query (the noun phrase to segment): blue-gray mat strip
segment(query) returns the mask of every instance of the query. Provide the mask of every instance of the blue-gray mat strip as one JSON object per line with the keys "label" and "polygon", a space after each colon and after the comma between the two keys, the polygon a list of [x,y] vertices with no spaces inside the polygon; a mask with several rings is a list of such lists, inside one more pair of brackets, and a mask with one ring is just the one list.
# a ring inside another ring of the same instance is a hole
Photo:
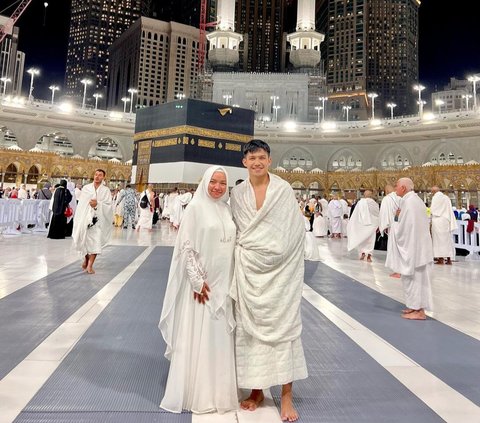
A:
{"label": "blue-gray mat strip", "polygon": [[7,296],[0,300],[0,359],[0,380],[4,377],[81,306],[92,297],[131,262],[144,251],[146,247],[131,247],[109,246],[98,258],[95,266],[96,274],[88,275],[82,271],[80,259],[76,262],[69,265]]}
{"label": "blue-gray mat strip", "polygon": [[187,413],[177,416],[165,412],[158,407],[163,396],[170,363],[164,358],[165,345],[157,326],[160,316],[172,252],[170,247],[157,247],[87,331],[53,374],[27,406],[16,422],[24,422],[35,413],[52,416],[47,422],[57,422],[54,416],[58,413],[72,413],[79,416],[91,413],[114,412],[119,421],[129,421],[126,412],[135,420],[135,415],[145,413],[153,419],[155,414],[164,414],[169,417],[161,421],[191,422],[191,415]]}
{"label": "blue-gray mat strip", "polygon": [[[302,340],[309,372],[309,379],[294,382],[294,399],[302,423],[402,423],[409,422],[436,423],[444,421],[381,366],[316,309],[304,300],[302,306],[303,330]],[[280,388],[276,387],[271,391],[279,408]]]}
{"label": "blue-gray mat strip", "polygon": [[[480,406],[480,342],[473,338],[434,319],[429,319],[425,321],[408,321],[400,317],[401,311],[404,305],[388,297],[321,263],[306,262],[306,283],[317,292],[326,298],[346,313],[377,334],[420,365],[476,404]],[[392,279],[391,284],[402,282]]]}
{"label": "blue-gray mat strip", "polygon": [[178,415],[169,413],[154,413],[132,412],[127,413],[107,412],[79,413],[32,413],[24,412],[18,420],[24,423],[184,423],[191,420],[185,420],[188,415],[182,414]]}

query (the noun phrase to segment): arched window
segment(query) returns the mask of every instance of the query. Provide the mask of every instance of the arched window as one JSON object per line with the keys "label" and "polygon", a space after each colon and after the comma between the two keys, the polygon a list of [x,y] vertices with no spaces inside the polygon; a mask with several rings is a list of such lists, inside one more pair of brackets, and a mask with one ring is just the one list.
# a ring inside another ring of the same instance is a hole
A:
{"label": "arched window", "polygon": [[305,150],[301,148],[292,148],[284,154],[279,164],[288,171],[293,169],[299,167],[306,171],[308,171],[314,168],[314,162],[312,154]]}
{"label": "arched window", "polygon": [[61,132],[55,132],[53,133],[45,134],[39,139],[36,145],[38,148],[44,151],[54,152],[60,155],[65,156],[72,156],[74,153],[73,146],[71,142],[65,134]]}
{"label": "arched window", "polygon": [[16,181],[18,170],[15,164],[11,163],[13,164],[8,165],[6,169],[4,181],[7,183],[16,183]]}
{"label": "arched window", "polygon": [[36,165],[32,165],[28,171],[27,178],[27,184],[37,184],[37,181],[38,183],[40,173],[38,168]]}
{"label": "arched window", "polygon": [[123,156],[116,141],[109,137],[103,137],[98,140],[94,146],[92,146],[88,154],[88,158],[97,157],[107,160],[115,158],[119,160],[123,160]]}
{"label": "arched window", "polygon": [[334,156],[331,160],[329,166],[329,170],[336,171],[347,171],[355,169],[362,169],[363,163],[360,157],[352,151],[348,150],[342,150],[337,153]]}

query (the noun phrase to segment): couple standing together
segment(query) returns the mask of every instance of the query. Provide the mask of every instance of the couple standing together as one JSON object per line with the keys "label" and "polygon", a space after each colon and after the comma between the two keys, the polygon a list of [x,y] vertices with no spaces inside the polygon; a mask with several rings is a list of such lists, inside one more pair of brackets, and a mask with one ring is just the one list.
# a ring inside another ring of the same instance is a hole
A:
{"label": "couple standing together", "polygon": [[253,411],[264,401],[263,389],[282,384],[281,416],[283,421],[295,421],[299,418],[292,401],[292,381],[307,378],[307,370],[300,336],[302,328],[300,308],[304,275],[304,226],[293,191],[288,183],[268,172],[271,161],[269,145],[259,140],[251,140],[243,149],[243,163],[249,174],[248,179],[231,190],[231,209],[228,204],[228,177],[223,167],[213,166],[207,170],[191,202],[185,212],[175,245],[159,328],[167,344],[165,356],[171,361],[164,397],[160,406],[170,412],[191,411],[195,413],[225,412],[238,409],[237,388],[251,390],[250,396],[239,404],[242,409]]}

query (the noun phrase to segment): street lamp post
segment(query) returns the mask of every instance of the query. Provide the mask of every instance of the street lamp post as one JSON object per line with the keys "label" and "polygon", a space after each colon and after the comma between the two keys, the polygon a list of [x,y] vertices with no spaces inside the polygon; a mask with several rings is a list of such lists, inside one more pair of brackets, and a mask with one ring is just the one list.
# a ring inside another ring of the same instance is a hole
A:
{"label": "street lamp post", "polygon": [[471,97],[472,99],[472,95],[468,94],[464,95],[462,95],[462,99],[465,99],[466,105],[466,110],[468,113],[469,109],[469,101]]}
{"label": "street lamp post", "polygon": [[279,121],[278,120],[278,111],[281,107],[277,105],[275,105],[274,107],[273,105],[274,111],[275,122]]}
{"label": "street lamp post", "polygon": [[126,113],[126,111],[127,103],[130,102],[130,98],[126,97],[122,97],[121,100],[124,104],[123,112]]}
{"label": "street lamp post", "polygon": [[387,104],[387,107],[390,108],[391,119],[393,120],[394,116],[394,108],[398,106],[395,103],[391,102]]}
{"label": "street lamp post", "polygon": [[82,103],[82,109],[84,109],[86,105],[86,100],[87,86],[91,84],[92,82],[90,79],[86,78],[85,78],[80,81],[84,86],[83,98]]}
{"label": "street lamp post", "polygon": [[349,111],[353,108],[350,106],[343,106],[343,109],[346,113],[346,121],[349,122]]}
{"label": "street lamp post", "polygon": [[133,102],[134,94],[138,92],[138,90],[133,88],[128,89],[128,91],[130,94],[130,114],[132,113],[133,109]]}
{"label": "street lamp post", "polygon": [[0,80],[3,84],[3,96],[7,95],[6,94],[7,83],[10,83],[11,81],[11,79],[6,77],[2,77]]}
{"label": "street lamp post", "polygon": [[476,75],[471,75],[473,76],[468,77],[468,81],[472,82],[473,84],[473,89],[474,111],[477,111],[477,101],[476,88],[476,84],[479,80],[480,82],[480,76]]}
{"label": "street lamp post", "polygon": [[420,84],[417,84],[413,86],[414,90],[418,91],[418,99],[417,103],[419,106],[419,117],[422,118],[423,116],[423,107],[426,103],[422,101],[421,94],[421,93],[426,87]]}
{"label": "street lamp post", "polygon": [[54,103],[55,91],[59,90],[60,89],[59,86],[53,85],[52,84],[49,88],[52,92],[51,102],[52,106]]}
{"label": "street lamp post", "polygon": [[94,93],[93,96],[95,99],[95,110],[99,109],[98,108],[98,103],[99,99],[103,97],[104,96],[100,93]]}
{"label": "street lamp post", "polygon": [[438,108],[438,113],[440,117],[441,115],[441,109],[444,104],[445,104],[444,100],[440,99],[436,99],[435,102],[435,104]]}
{"label": "street lamp post", "polygon": [[375,100],[378,96],[378,94],[374,93],[370,93],[366,95],[371,99],[372,103],[372,120],[376,119],[375,118]]}
{"label": "street lamp post", "polygon": [[27,73],[29,73],[31,77],[29,93],[29,102],[32,102],[33,100],[33,96],[34,84],[33,86],[34,78],[35,76],[40,74],[40,70],[36,68],[31,68],[27,70]]}
{"label": "street lamp post", "polygon": [[320,111],[323,110],[323,107],[319,106],[316,106],[315,109],[317,112],[317,123],[320,124]]}
{"label": "street lamp post", "polygon": [[328,97],[319,97],[319,99],[322,103],[322,121],[325,121],[325,103],[328,99]]}
{"label": "street lamp post", "polygon": [[223,97],[225,100],[225,104],[228,105],[230,104],[230,100],[231,100],[233,96],[230,94],[225,94],[227,95],[223,95]]}

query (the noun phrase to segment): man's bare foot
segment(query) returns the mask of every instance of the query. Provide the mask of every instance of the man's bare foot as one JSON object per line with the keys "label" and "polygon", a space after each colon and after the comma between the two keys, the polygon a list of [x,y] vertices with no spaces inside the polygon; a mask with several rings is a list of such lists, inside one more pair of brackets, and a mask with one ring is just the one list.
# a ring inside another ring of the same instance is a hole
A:
{"label": "man's bare foot", "polygon": [[436,264],[442,265],[444,264],[444,260],[443,258],[439,258],[435,263]]}
{"label": "man's bare foot", "polygon": [[362,253],[359,259],[362,260],[364,260],[365,256],[365,253]]}
{"label": "man's bare foot", "polygon": [[86,271],[88,264],[89,258],[88,254],[86,255],[85,256],[83,263],[82,261],[82,266],[81,266],[84,272],[85,271]]}
{"label": "man's bare foot", "polygon": [[395,278],[400,278],[401,276],[401,274],[397,273],[393,273],[389,275],[390,277]]}
{"label": "man's bare foot", "polygon": [[415,310],[408,308],[404,309],[402,311],[403,314],[408,314],[414,312]]}
{"label": "man's bare foot", "polygon": [[372,257],[369,253],[367,257],[367,262],[371,263],[372,261]]}
{"label": "man's bare foot", "polygon": [[87,266],[86,270],[88,274],[95,274],[95,271],[92,269],[94,268],[88,267]]}
{"label": "man's bare foot", "polygon": [[293,405],[292,386],[291,384],[287,384],[282,387],[281,410],[281,417],[282,421],[294,422],[298,420],[299,418],[298,412],[296,410]]}
{"label": "man's bare foot", "polygon": [[416,310],[409,313],[402,314],[402,318],[412,320],[426,320],[426,315],[423,309],[419,310]]}
{"label": "man's bare foot", "polygon": [[240,406],[243,410],[254,411],[257,409],[264,400],[264,397],[263,390],[254,390],[256,389],[252,390],[250,395],[247,399],[243,400],[240,404]]}
{"label": "man's bare foot", "polygon": [[448,265],[452,265],[452,261],[451,258],[447,258],[447,260],[445,264]]}

